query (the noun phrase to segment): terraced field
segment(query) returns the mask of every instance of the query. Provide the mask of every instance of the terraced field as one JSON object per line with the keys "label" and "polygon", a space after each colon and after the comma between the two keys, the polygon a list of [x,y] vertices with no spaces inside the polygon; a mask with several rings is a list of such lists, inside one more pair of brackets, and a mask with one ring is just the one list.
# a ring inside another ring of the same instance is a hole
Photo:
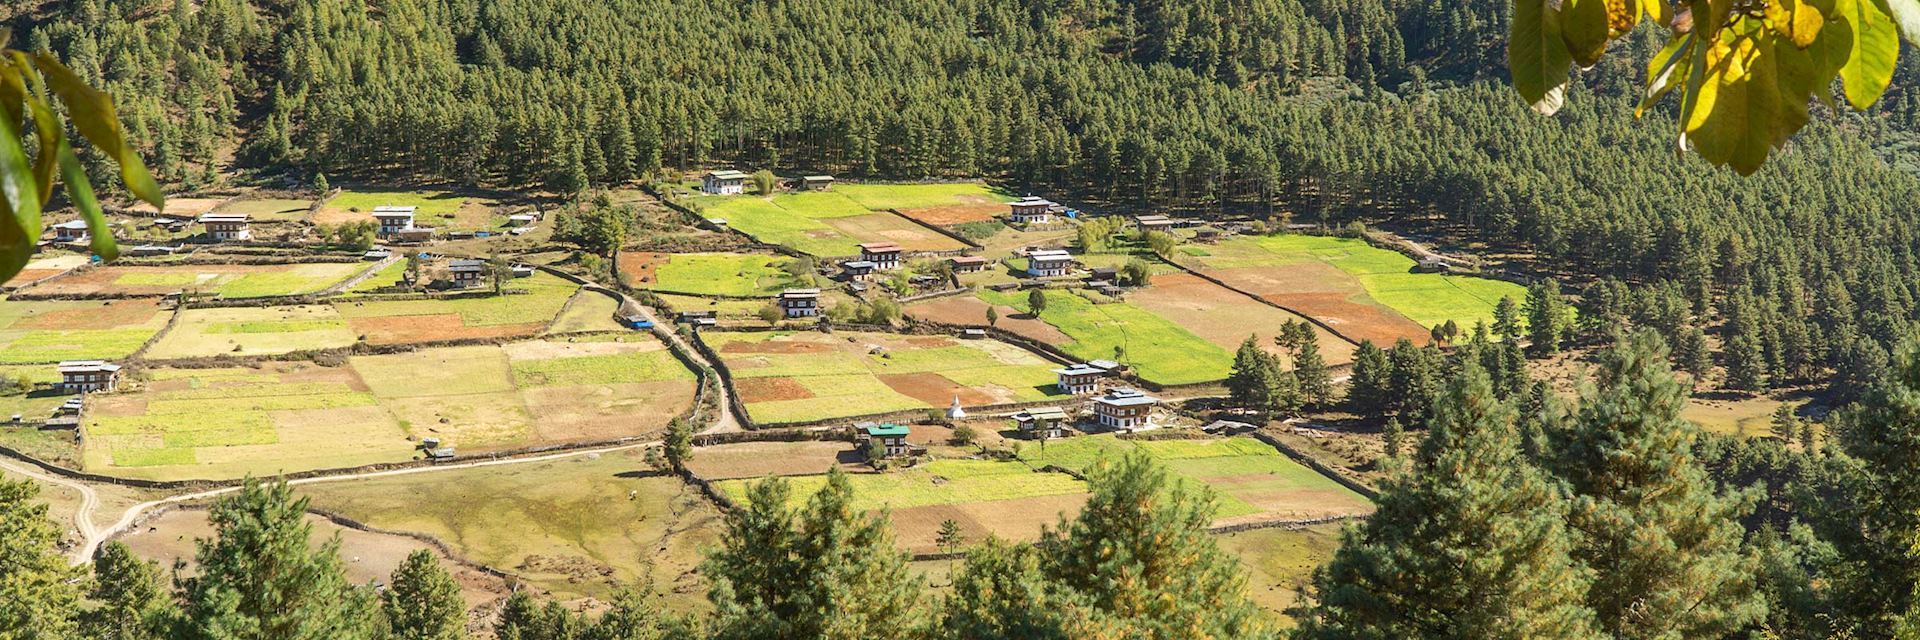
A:
{"label": "terraced field", "polygon": [[1370,512],[1373,506],[1366,498],[1279,453],[1275,448],[1252,438],[1241,437],[1218,440],[1123,440],[1108,434],[1065,439],[1021,447],[1018,458],[1037,469],[1051,465],[1083,472],[1104,461],[1115,461],[1140,451],[1166,466],[1179,481],[1192,488],[1207,487],[1216,493],[1219,508],[1215,520],[1219,524],[1273,520],[1301,520]]}
{"label": "terraced field", "polygon": [[733,382],[753,421],[769,424],[805,422],[894,411],[947,407],[956,395],[966,407],[1063,398],[1054,387],[1053,365],[1030,353],[1004,343],[956,340],[945,336],[915,336],[875,333],[759,332],[753,333],[703,332],[702,337],[732,371]]}
{"label": "terraced field", "polygon": [[376,298],[346,299],[333,304],[341,316],[346,318],[352,331],[368,343],[376,345],[403,344],[472,338],[533,336],[541,332],[558,316],[578,287],[572,283],[544,272],[536,272],[533,276],[514,280],[510,288],[525,289],[528,293],[499,296],[483,295],[469,297],[410,300],[383,300]]}
{"label": "terraced field", "polygon": [[758,254],[712,253],[692,253],[670,254],[646,252],[627,252],[620,255],[621,272],[634,287],[672,293],[745,297],[777,295],[784,288],[795,286],[794,278],[783,270],[793,259],[782,256]]}
{"label": "terraced field", "polygon": [[165,327],[171,313],[152,300],[72,301],[22,301],[0,300],[0,364],[56,363],[63,360],[88,359],[119,359],[130,355]]}
{"label": "terraced field", "polygon": [[[1163,384],[1197,383],[1224,379],[1231,369],[1232,353],[1228,348],[1207,340],[1171,320],[1130,301],[1099,305],[1068,291],[1049,291],[1047,307],[1036,318],[1055,330],[1065,340],[1048,340],[1040,335],[1028,336],[1053,344],[1080,359],[1116,359],[1116,346],[1124,352],[1117,357],[1146,379]],[[1002,292],[982,290],[975,292],[978,298],[999,308],[1003,318],[1018,314],[1018,319],[1033,319],[1025,292]],[[1010,323],[1009,330],[1020,330]]]}
{"label": "terraced field", "polygon": [[1322,320],[1348,336],[1386,344],[1404,337],[1422,344],[1429,339],[1429,328],[1450,320],[1467,329],[1480,321],[1491,322],[1493,309],[1502,296],[1524,299],[1525,289],[1513,283],[1474,277],[1411,272],[1416,262],[1397,252],[1376,248],[1359,239],[1303,235],[1241,236],[1215,245],[1185,247],[1175,255],[1184,264],[1226,282],[1230,286]]}
{"label": "terraced field", "polygon": [[184,310],[172,329],[144,355],[151,359],[198,358],[223,355],[258,356],[350,346],[358,340],[346,321],[331,305],[300,305],[294,306],[210,308]]}
{"label": "terraced field", "polygon": [[606,440],[653,431],[690,406],[694,394],[693,375],[649,336],[616,336],[433,349],[351,358],[347,366],[331,367],[304,362],[266,362],[256,366],[206,369],[154,368],[118,393],[95,396],[84,425],[90,435],[82,456],[88,471],[156,479],[201,478],[215,479],[402,461],[416,456],[415,442],[433,436],[468,453],[556,443]]}
{"label": "terraced field", "polygon": [[869,188],[863,185],[841,185],[833,191],[781,194],[769,198],[757,196],[698,197],[692,203],[705,216],[727,219],[729,225],[765,243],[780,244],[814,256],[849,256],[858,254],[857,244],[869,242],[896,242],[908,251],[938,251],[960,249],[965,245],[887,211],[904,203],[956,202],[960,193],[983,189],[977,185],[882,185]]}
{"label": "terraced field", "polygon": [[316,293],[349,279],[368,267],[364,262],[254,265],[107,266],[68,276],[27,289],[38,294],[119,296],[161,296],[183,291],[194,291],[202,294],[226,298],[289,296]]}

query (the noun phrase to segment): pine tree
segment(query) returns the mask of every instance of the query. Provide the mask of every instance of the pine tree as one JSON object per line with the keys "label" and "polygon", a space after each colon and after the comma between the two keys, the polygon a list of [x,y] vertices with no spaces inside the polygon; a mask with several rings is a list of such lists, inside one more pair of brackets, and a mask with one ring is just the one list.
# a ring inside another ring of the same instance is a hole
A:
{"label": "pine tree", "polygon": [[721,640],[746,639],[815,638],[829,640],[916,638],[923,623],[919,599],[922,584],[909,573],[906,556],[895,547],[886,514],[863,514],[852,509],[852,488],[843,473],[833,470],[822,488],[797,512],[787,507],[788,489],[785,480],[771,479],[753,485],[743,508],[727,516],[723,547],[710,554],[701,571],[713,582],[708,594],[715,607],[711,620],[712,637]]}
{"label": "pine tree", "polygon": [[1494,312],[1494,323],[1492,327],[1494,335],[1503,340],[1517,340],[1522,334],[1520,326],[1520,318],[1517,306],[1511,297],[1503,296],[1496,304]]}
{"label": "pine tree", "polygon": [[1234,363],[1225,383],[1229,391],[1231,401],[1239,406],[1260,410],[1270,405],[1273,390],[1270,386],[1271,372],[1267,370],[1272,366],[1271,358],[1260,348],[1255,336],[1250,336],[1245,339],[1236,352]]}
{"label": "pine tree", "polygon": [[1429,406],[1440,390],[1437,367],[1437,355],[1428,348],[1415,347],[1409,339],[1401,338],[1387,354],[1392,371],[1388,377],[1387,404],[1404,421],[1414,423],[1424,422]]}
{"label": "pine tree", "polygon": [[646,598],[650,590],[623,589],[614,596],[610,609],[582,635],[587,640],[674,640],[696,637],[683,620],[662,615]]}
{"label": "pine tree", "polygon": [[1298,327],[1296,344],[1293,355],[1293,372],[1298,382],[1301,395],[1305,403],[1311,405],[1323,405],[1332,401],[1332,380],[1324,359],[1320,352],[1317,333],[1312,326],[1304,322],[1298,322],[1293,325]]}
{"label": "pine tree", "polygon": [[442,566],[433,552],[423,549],[412,552],[394,572],[389,588],[381,593],[381,602],[389,630],[388,638],[395,640],[460,640],[465,638],[466,613],[459,586]]}
{"label": "pine tree", "polygon": [[136,557],[125,544],[115,541],[102,546],[93,562],[94,585],[88,598],[98,603],[98,607],[84,614],[82,620],[86,636],[100,640],[143,640],[160,638],[166,618],[172,614],[172,602],[160,581],[160,569],[155,563]]}
{"label": "pine tree", "polygon": [[669,425],[663,443],[665,457],[672,471],[683,475],[686,471],[686,465],[692,458],[694,449],[692,445],[692,428],[683,420],[676,417]]}
{"label": "pine tree", "polygon": [[1741,495],[1719,495],[1693,452],[1699,428],[1680,416],[1688,395],[1669,371],[1667,349],[1655,332],[1640,329],[1600,355],[1595,390],[1584,393],[1579,410],[1567,428],[1555,430],[1549,465],[1574,493],[1569,519],[1578,546],[1574,556],[1596,572],[1587,599],[1605,633],[1618,638],[1721,637],[1758,619],[1765,607],[1755,588],[1756,560],[1742,548],[1741,519],[1753,510]]}
{"label": "pine tree", "polygon": [[1847,473],[1837,476],[1835,485],[1845,500],[1810,500],[1806,514],[1826,540],[1835,546],[1842,560],[1826,577],[1835,583],[1836,599],[1851,620],[1870,630],[1886,626],[1887,621],[1920,607],[1912,586],[1920,583],[1920,556],[1913,553],[1915,541],[1920,540],[1920,343],[1909,338],[1895,354],[1891,365],[1857,403],[1833,416],[1828,447],[1845,453]]}
{"label": "pine tree", "polygon": [[1391,363],[1386,353],[1369,341],[1363,340],[1355,351],[1353,366],[1347,400],[1353,411],[1363,414],[1377,414],[1385,411],[1390,392],[1392,369]]}
{"label": "pine tree", "polygon": [[11,481],[0,479],[0,640],[61,640],[77,637],[78,626],[74,617],[79,610],[82,595],[74,581],[80,577],[55,550],[60,538],[59,529],[47,518],[48,506],[36,500],[40,487],[29,481]]}
{"label": "pine tree", "polygon": [[1565,525],[1565,501],[1554,480],[1522,456],[1514,408],[1496,399],[1483,371],[1469,363],[1436,403],[1428,435],[1409,466],[1388,480],[1378,499],[1378,510],[1363,525],[1346,533],[1335,557],[1314,576],[1318,601],[1295,612],[1302,622],[1294,634],[1296,639],[1372,638],[1479,639],[1602,638],[1584,599],[1592,575],[1568,555],[1574,546]]}
{"label": "pine tree", "polygon": [[951,594],[942,602],[940,626],[934,636],[946,640],[1013,639],[1044,640],[1071,640],[1119,637],[1119,625],[1052,581],[1041,569],[1040,551],[1033,546],[1010,544],[993,536],[970,551],[960,571],[953,576]]}
{"label": "pine tree", "polygon": [[238,492],[217,500],[208,515],[217,537],[196,541],[195,558],[200,574],[181,582],[185,606],[174,637],[197,640],[345,640],[376,637],[371,593],[348,586],[337,552],[339,545],[337,537],[314,548],[309,545],[312,525],[304,520],[308,499],[295,497],[285,482],[268,485],[249,477]]}
{"label": "pine tree", "polygon": [[1097,469],[1092,475],[1089,500],[1074,520],[1063,519],[1057,529],[1044,532],[1040,546],[1047,551],[1040,560],[1044,573],[1087,605],[1131,628],[1126,637],[1163,638],[1258,638],[1270,635],[1256,609],[1247,599],[1245,577],[1236,561],[1220,549],[1208,531],[1217,507],[1211,492],[1193,493],[1187,485],[1173,482],[1166,471],[1145,455],[1131,455],[1111,468]]}
{"label": "pine tree", "polygon": [[1557,353],[1565,337],[1567,321],[1566,316],[1566,303],[1555,280],[1544,279],[1529,287],[1524,308],[1528,323],[1527,332],[1533,351],[1543,354]]}

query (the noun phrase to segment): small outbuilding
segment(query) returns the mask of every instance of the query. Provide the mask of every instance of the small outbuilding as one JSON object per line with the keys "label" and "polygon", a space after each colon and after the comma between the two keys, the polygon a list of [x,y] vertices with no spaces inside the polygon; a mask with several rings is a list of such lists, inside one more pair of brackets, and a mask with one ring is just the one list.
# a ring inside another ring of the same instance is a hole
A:
{"label": "small outbuilding", "polygon": [[802,177],[798,184],[801,191],[827,191],[831,189],[836,179],[830,175],[812,175]]}
{"label": "small outbuilding", "polygon": [[841,265],[843,272],[848,280],[855,281],[863,280],[870,276],[877,266],[874,262],[866,260],[847,261]]}
{"label": "small outbuilding", "polygon": [[1067,416],[1062,409],[1055,407],[1043,407],[1029,409],[1016,413],[1013,417],[1022,436],[1033,439],[1049,439],[1062,437]]}
{"label": "small outbuilding", "polygon": [[955,273],[971,273],[981,271],[987,268],[989,262],[985,257],[977,256],[952,256],[948,261]]}
{"label": "small outbuilding", "polygon": [[73,220],[50,225],[54,233],[53,240],[57,242],[86,242],[90,240],[90,235],[87,224],[84,220]]}

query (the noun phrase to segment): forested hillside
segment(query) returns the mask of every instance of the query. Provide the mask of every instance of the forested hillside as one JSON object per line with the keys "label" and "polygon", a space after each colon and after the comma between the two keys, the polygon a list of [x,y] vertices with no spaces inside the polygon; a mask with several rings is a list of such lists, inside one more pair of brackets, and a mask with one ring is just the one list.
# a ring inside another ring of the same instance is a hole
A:
{"label": "forested hillside", "polygon": [[1819,380],[1838,363],[1879,361],[1914,320],[1920,285],[1913,207],[1920,185],[1907,169],[1916,113],[1911,56],[1877,114],[1821,114],[1786,153],[1748,180],[1673,153],[1672,117],[1634,121],[1631,108],[1650,37],[1583,75],[1585,94],[1554,118],[1533,116],[1502,82],[1507,2],[1414,0],[939,0],[728,3],[709,0],[296,0],[77,0],[18,10],[8,21],[31,48],[52,48],[113,92],[160,175],[186,189],[208,184],[224,166],[302,179],[315,172],[388,181],[410,179],[560,190],[637,180],[658,169],[729,165],[830,172],[855,177],[983,176],[1096,204],[1169,207],[1199,211],[1290,211],[1303,220],[1337,223],[1437,215],[1490,242],[1533,250],[1577,281],[1603,276],[1584,299],[1597,328],[1629,322],[1661,329],[1683,352],[1706,347],[1697,330],[1724,325],[1718,357],[1729,387],[1754,389]]}

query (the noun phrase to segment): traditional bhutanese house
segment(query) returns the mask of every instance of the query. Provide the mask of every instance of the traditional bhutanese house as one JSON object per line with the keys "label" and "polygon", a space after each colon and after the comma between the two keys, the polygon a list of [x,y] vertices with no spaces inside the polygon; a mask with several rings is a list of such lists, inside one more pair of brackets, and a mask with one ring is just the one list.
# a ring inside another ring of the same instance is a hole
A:
{"label": "traditional bhutanese house", "polygon": [[87,223],[83,220],[74,220],[51,225],[54,235],[53,240],[57,242],[87,242],[90,238]]}
{"label": "traditional bhutanese house", "polygon": [[1061,390],[1074,395],[1085,395],[1094,393],[1099,379],[1107,375],[1107,371],[1085,364],[1076,364],[1071,366],[1052,370],[1057,376],[1057,387]]}
{"label": "traditional bhutanese house", "polygon": [[1063,425],[1067,419],[1065,412],[1057,407],[1031,408],[1013,415],[1019,431],[1025,437],[1036,439],[1048,439],[1062,437],[1064,433]]}
{"label": "traditional bhutanese house", "polygon": [[117,374],[121,367],[115,364],[99,360],[62,361],[58,365],[58,370],[62,377],[61,390],[67,393],[81,393],[112,390],[117,380]]}
{"label": "traditional bhutanese house", "polygon": [[856,281],[863,280],[873,272],[876,266],[873,262],[865,260],[847,261],[841,265],[844,272],[849,280]]}
{"label": "traditional bhutanese house", "polygon": [[377,232],[378,237],[393,237],[401,232],[414,229],[416,206],[378,206],[373,209],[372,215],[379,225]]}
{"label": "traditional bhutanese house", "polygon": [[248,214],[216,213],[208,213],[200,216],[198,222],[204,226],[208,236],[217,241],[251,240],[249,218]]}
{"label": "traditional bhutanese house", "polygon": [[864,423],[862,428],[869,440],[879,442],[888,458],[909,454],[913,447],[906,441],[911,431],[908,426],[889,423],[880,424],[870,423]]}
{"label": "traditional bhutanese house", "polygon": [[1027,271],[1032,277],[1050,277],[1067,275],[1072,263],[1072,256],[1064,250],[1051,249],[1031,252],[1028,256],[1029,263]]}
{"label": "traditional bhutanese house", "polygon": [[786,289],[780,294],[778,302],[784,311],[787,318],[816,317],[819,311],[818,301],[820,294],[820,290],[816,288],[805,288],[803,289]]}
{"label": "traditional bhutanese house", "polygon": [[1050,224],[1057,204],[1036,196],[1027,196],[1010,204],[1010,210],[1009,217],[1012,222],[1022,224]]}
{"label": "traditional bhutanese house", "polygon": [[956,256],[948,259],[952,269],[955,273],[969,273],[981,271],[987,267],[989,261],[985,258],[980,256]]}
{"label": "traditional bhutanese house", "polygon": [[1101,425],[1111,429],[1130,429],[1145,426],[1149,423],[1150,410],[1158,404],[1158,400],[1137,390],[1129,388],[1110,389],[1106,394],[1094,398],[1094,408],[1097,419]]}
{"label": "traditional bhutanese house", "polygon": [[744,184],[749,175],[736,170],[720,170],[706,173],[702,177],[702,183],[701,190],[706,193],[716,195],[738,195],[744,193]]}
{"label": "traditional bhutanese house", "polygon": [[861,260],[873,263],[873,268],[879,270],[892,270],[899,266],[902,254],[902,249],[897,243],[887,242],[877,242],[859,244],[861,251]]}
{"label": "traditional bhutanese house", "polygon": [[830,190],[835,180],[833,176],[827,175],[813,175],[802,177],[799,183],[800,190],[805,191],[825,191]]}
{"label": "traditional bhutanese house", "polygon": [[454,260],[449,266],[453,284],[457,288],[476,288],[482,284],[487,268],[487,262],[476,259]]}
{"label": "traditional bhutanese house", "polygon": [[1144,231],[1161,231],[1163,232],[1171,230],[1177,224],[1174,220],[1163,215],[1144,215],[1136,217],[1135,222],[1139,230]]}

